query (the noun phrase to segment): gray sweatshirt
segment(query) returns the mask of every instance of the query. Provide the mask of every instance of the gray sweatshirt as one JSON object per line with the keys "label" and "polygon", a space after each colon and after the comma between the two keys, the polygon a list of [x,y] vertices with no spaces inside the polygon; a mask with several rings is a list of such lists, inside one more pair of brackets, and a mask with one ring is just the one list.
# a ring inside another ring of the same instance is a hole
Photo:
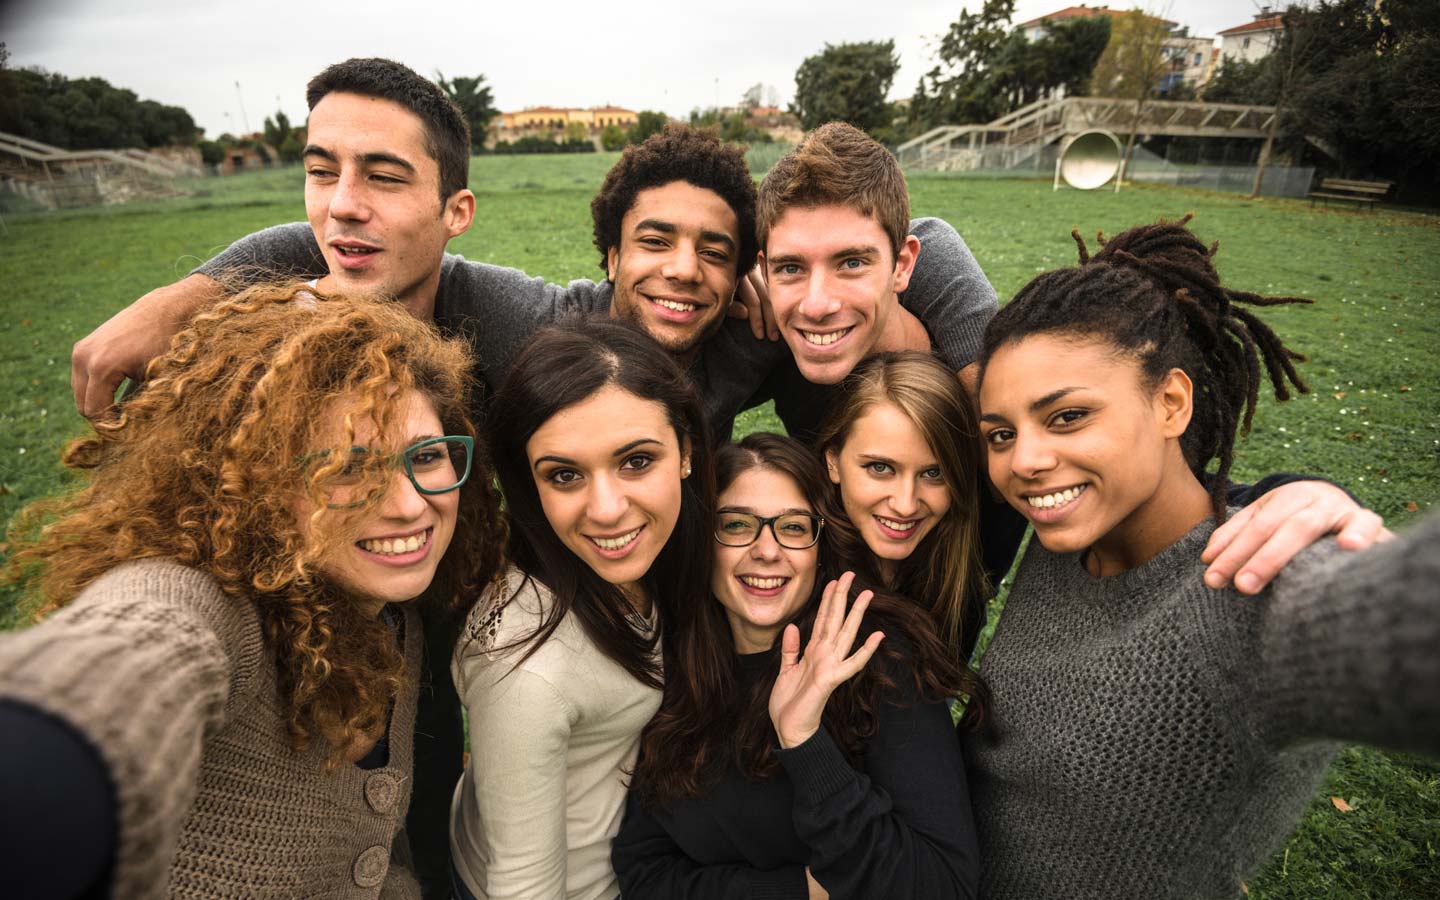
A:
{"label": "gray sweatshirt", "polygon": [[1289,835],[1320,782],[1340,740],[1440,753],[1440,516],[1433,515],[1400,538],[1360,554],[1341,553],[1330,539],[1297,556],[1270,588],[1255,598],[1204,587],[1200,554],[1214,528],[1209,520],[1137,569],[1101,579],[1087,574],[1078,554],[1056,555],[1031,542],[980,670],[993,691],[993,725],[966,741],[972,800],[982,859],[981,896],[1003,900],[1237,897],[1242,878],[1261,866]]}
{"label": "gray sweatshirt", "polygon": [[[435,321],[441,329],[468,337],[477,355],[481,377],[493,394],[515,355],[538,329],[570,314],[609,314],[613,284],[580,279],[561,287],[511,268],[468,261],[459,255],[444,255],[435,306]],[[922,247],[909,288],[901,297],[901,304],[924,323],[940,356],[958,370],[976,359],[985,326],[998,307],[995,293],[962,238],[948,223],[936,218],[920,218],[910,224]],[[703,399],[713,436],[722,440],[728,437],[735,414],[748,407],[771,372],[791,359],[786,343],[754,339],[746,322],[727,319],[718,333],[706,341],[689,372]],[[329,271],[307,222],[272,227],[240,239],[194,271],[232,285],[248,284],[277,276],[315,278]]]}

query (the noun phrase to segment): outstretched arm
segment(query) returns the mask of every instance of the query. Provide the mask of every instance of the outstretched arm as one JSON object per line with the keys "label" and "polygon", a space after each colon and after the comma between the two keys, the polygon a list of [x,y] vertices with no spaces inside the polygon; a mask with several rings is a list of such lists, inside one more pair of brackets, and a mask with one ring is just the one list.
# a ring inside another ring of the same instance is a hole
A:
{"label": "outstretched arm", "polygon": [[1358,554],[1338,553],[1325,560],[1300,560],[1277,581],[1262,620],[1252,677],[1253,711],[1261,723],[1258,729],[1279,746],[1310,739],[1335,739],[1440,754],[1440,621],[1440,515],[1433,514],[1391,540]]}
{"label": "outstretched arm", "polygon": [[[57,753],[69,736],[94,753],[112,812],[113,864],[107,870],[106,896],[150,896],[163,893],[180,834],[196,794],[205,739],[223,726],[229,700],[248,690],[258,665],[264,665],[259,621],[248,605],[226,596],[206,574],[171,563],[149,561],[116,568],[88,587],[75,601],[39,625],[0,637],[0,704],[12,708],[7,724],[38,714],[59,728]],[[50,758],[38,784],[17,784],[7,756],[0,806],[15,815],[10,800],[27,787],[54,800],[88,778],[94,785],[96,772],[84,766],[73,770]],[[15,873],[14,866],[39,866],[45,857],[10,857],[7,887],[37,875],[52,889],[51,872]],[[59,822],[99,800],[92,792],[80,805],[63,809]],[[92,848],[83,847],[73,864],[81,870]],[[35,821],[54,818],[45,811]]]}

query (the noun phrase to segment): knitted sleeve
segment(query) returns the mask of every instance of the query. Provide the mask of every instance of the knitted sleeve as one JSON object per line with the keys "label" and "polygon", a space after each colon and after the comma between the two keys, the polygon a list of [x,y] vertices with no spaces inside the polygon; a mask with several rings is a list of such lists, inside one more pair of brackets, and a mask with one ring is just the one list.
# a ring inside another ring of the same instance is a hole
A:
{"label": "knitted sleeve", "polygon": [[742,865],[703,865],[690,858],[647,807],[632,793],[627,799],[624,820],[612,846],[612,860],[625,900],[667,900],[679,897],[708,900],[806,900],[808,892],[804,866],[790,866],[768,871]]}
{"label": "knitted sleeve", "polygon": [[263,281],[272,280],[278,275],[302,279],[318,278],[328,274],[328,268],[308,222],[295,222],[270,227],[238,239],[223,251],[193,270],[190,274],[203,274],[237,290]]}
{"label": "knitted sleeve", "polygon": [[473,807],[480,821],[466,822],[451,835],[458,868],[463,872],[484,872],[485,884],[475,885],[490,900],[510,898],[564,898],[566,885],[566,754],[574,713],[561,694],[544,676],[521,667],[512,671],[513,657],[506,655],[470,654],[461,658],[462,701],[467,711],[470,746],[467,783],[473,793]]}
{"label": "knitted sleeve", "polygon": [[225,596],[207,574],[165,561],[146,561],[119,566],[99,579],[70,604],[38,626],[0,637],[0,697],[32,706],[67,723],[92,744],[104,762],[114,787],[119,819],[111,891],[114,897],[163,897],[180,830],[195,795],[200,759],[206,738],[224,724],[227,701],[245,692],[265,657],[258,619],[251,604]]}
{"label": "knitted sleeve", "polygon": [[887,703],[882,706],[876,734],[864,748],[865,775],[852,767],[824,728],[802,744],[776,753],[795,786],[794,823],[797,835],[811,848],[810,869],[817,881],[835,898],[974,898],[977,892],[979,856],[961,750],[946,703],[913,702],[903,706]]}
{"label": "knitted sleeve", "polygon": [[901,305],[924,323],[939,356],[957,371],[977,360],[985,327],[998,309],[997,295],[964,240],[950,224],[938,218],[919,218],[911,221],[909,231],[921,241],[921,248],[907,289],[900,297]]}
{"label": "knitted sleeve", "polygon": [[1252,706],[1262,734],[1276,746],[1322,737],[1440,754],[1440,573],[1440,516],[1432,515],[1396,538],[1359,554],[1335,551],[1307,566],[1303,556],[1281,575],[1262,620],[1259,659],[1254,667],[1253,695],[1263,701]]}

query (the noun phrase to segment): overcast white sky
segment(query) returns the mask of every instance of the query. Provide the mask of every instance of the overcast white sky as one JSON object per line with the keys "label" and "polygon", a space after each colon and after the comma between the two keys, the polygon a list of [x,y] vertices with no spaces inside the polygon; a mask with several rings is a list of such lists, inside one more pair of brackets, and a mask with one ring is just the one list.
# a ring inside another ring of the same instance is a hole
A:
{"label": "overcast white sky", "polygon": [[[211,138],[225,131],[259,130],[265,117],[282,108],[296,124],[305,120],[304,84],[329,63],[355,56],[384,56],[402,61],[428,77],[484,74],[502,111],[540,105],[585,107],[611,103],[635,109],[660,109],[680,118],[695,106],[731,105],[757,81],[774,87],[783,105],[792,98],[795,72],[802,60],[829,43],[894,39],[902,63],[891,94],[909,97],[921,75],[934,64],[934,45],[963,8],[978,9],[979,0],[832,0],[804,4],[753,0],[702,4],[607,2],[603,0],[544,0],[500,3],[427,0],[330,0],[230,0],[0,0],[0,33],[15,67],[38,66],[73,77],[100,76],[145,98],[187,108]],[[1207,36],[1250,20],[1260,5],[1252,0],[1179,0],[1144,4],[1147,9],[1191,27],[1191,34]],[[1016,23],[1066,7],[1064,0],[1017,0]]]}

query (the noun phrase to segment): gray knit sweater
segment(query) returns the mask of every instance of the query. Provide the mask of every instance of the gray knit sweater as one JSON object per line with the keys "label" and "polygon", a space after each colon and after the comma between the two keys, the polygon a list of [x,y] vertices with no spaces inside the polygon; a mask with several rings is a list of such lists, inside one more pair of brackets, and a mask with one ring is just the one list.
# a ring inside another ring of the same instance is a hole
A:
{"label": "gray knit sweater", "polygon": [[1084,571],[1079,554],[1055,555],[1032,540],[981,668],[994,694],[994,726],[967,741],[974,812],[981,845],[982,895],[996,900],[1058,898],[1211,898],[1239,896],[1241,878],[1260,866],[1284,842],[1316,788],[1340,740],[1440,752],[1440,517],[1432,516],[1400,539],[1359,554],[1342,553],[1330,541],[1317,545],[1294,560],[1271,588],[1256,598],[1203,587],[1200,554],[1214,526],[1207,520],[1146,564],[1119,575],[1097,579]]}
{"label": "gray knit sweater", "polygon": [[276,682],[276,666],[252,604],[226,596],[207,574],[162,559],[117,566],[84,590],[76,600],[38,626],[0,637],[0,698],[20,701],[58,717],[87,737],[103,759],[115,788],[118,828],[110,895],[128,900],[155,898],[417,898],[420,893],[410,870],[402,820],[409,801],[417,675],[423,639],[418,617],[407,607],[404,652],[410,688],[395,703],[390,726],[388,765],[367,771],[346,763],[326,773],[327,744],[315,740],[306,752],[292,752]]}

